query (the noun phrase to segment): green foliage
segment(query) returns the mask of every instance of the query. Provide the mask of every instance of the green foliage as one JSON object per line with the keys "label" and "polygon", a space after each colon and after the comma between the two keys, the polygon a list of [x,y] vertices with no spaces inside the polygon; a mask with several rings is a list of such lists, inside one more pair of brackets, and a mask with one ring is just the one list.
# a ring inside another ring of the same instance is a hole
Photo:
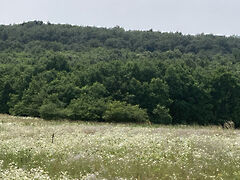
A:
{"label": "green foliage", "polygon": [[155,109],[153,111],[153,121],[154,123],[167,124],[171,124],[172,122],[172,118],[170,114],[169,113],[169,109],[166,108],[166,107],[159,105],[157,105]]}
{"label": "green foliage", "polygon": [[58,119],[67,118],[73,120],[100,121],[146,122],[148,118],[151,122],[167,124],[198,124],[202,125],[213,124],[223,124],[227,121],[233,121],[236,127],[240,127],[239,117],[240,113],[240,64],[239,57],[240,39],[236,37],[227,37],[201,34],[196,36],[184,35],[180,33],[164,33],[149,31],[126,31],[118,26],[110,29],[91,27],[80,27],[68,25],[61,25],[45,24],[39,20],[18,25],[0,26],[0,113],[8,113],[14,115],[42,117],[46,119]]}
{"label": "green foliage", "polygon": [[0,112],[3,113],[8,113],[9,109],[9,108],[8,104],[7,104],[10,99],[10,92],[12,91],[11,88],[10,84],[6,83],[0,81],[0,103],[1,101],[0,108]]}
{"label": "green foliage", "polygon": [[102,117],[104,112],[105,112],[106,107],[105,103],[106,105],[105,99],[96,99],[92,97],[87,95],[88,96],[83,96],[77,99],[73,99],[67,108],[67,117],[70,119],[75,120],[94,121],[102,121]]}
{"label": "green foliage", "polygon": [[180,33],[164,33],[149,31],[125,31],[123,28],[117,27],[111,29],[91,27],[79,27],[68,25],[60,25],[45,24],[41,21],[33,21],[17,25],[1,26],[0,31],[1,49],[6,51],[14,49],[20,51],[31,48],[36,50],[41,48],[55,51],[70,50],[70,49],[75,51],[84,50],[95,47],[100,47],[120,49],[124,48],[133,51],[160,51],[165,52],[177,49],[182,52],[187,53],[192,52],[190,53],[212,54],[231,54],[233,49],[239,48],[240,39],[231,37],[227,38],[222,36],[206,35],[202,34],[195,36],[185,36]]}
{"label": "green foliage", "polygon": [[213,99],[213,109],[214,113],[216,116],[216,123],[222,124],[222,126],[224,122],[230,121],[232,120],[238,127],[239,125],[239,119],[237,116],[239,115],[239,111],[240,105],[239,107],[240,95],[240,86],[238,78],[234,76],[230,73],[229,72],[225,72],[220,70],[212,80],[211,84],[212,86],[212,92],[211,92]]}
{"label": "green foliage", "polygon": [[47,59],[43,62],[41,63],[45,64],[46,67],[44,68],[47,70],[54,70],[52,69],[59,71],[69,71],[69,67],[68,62],[64,56],[60,54],[56,54],[56,55],[52,53],[50,53],[48,57],[47,55]]}
{"label": "green foliage", "polygon": [[70,103],[67,108],[67,115],[69,119],[75,120],[96,121],[102,121],[102,118],[104,111],[105,113],[107,97],[106,99],[107,91],[105,87],[101,84],[97,82],[90,86],[89,85],[85,86],[80,89],[80,94],[79,94],[77,99],[73,99]]}
{"label": "green foliage", "polygon": [[39,110],[40,116],[41,118],[50,120],[51,119],[58,119],[63,117],[62,114],[62,109],[61,109],[55,104],[51,102],[47,103],[45,103],[41,106]]}
{"label": "green foliage", "polygon": [[138,105],[132,105],[128,104],[125,102],[115,101],[113,101],[109,103],[108,102],[106,110],[103,116],[103,119],[108,122],[130,122],[141,123],[148,122],[148,116],[146,110],[141,109]]}
{"label": "green foliage", "polygon": [[66,113],[64,109],[64,104],[58,99],[57,94],[52,94],[54,95],[50,95],[43,103],[39,109],[40,117],[44,119],[62,119],[66,117]]}

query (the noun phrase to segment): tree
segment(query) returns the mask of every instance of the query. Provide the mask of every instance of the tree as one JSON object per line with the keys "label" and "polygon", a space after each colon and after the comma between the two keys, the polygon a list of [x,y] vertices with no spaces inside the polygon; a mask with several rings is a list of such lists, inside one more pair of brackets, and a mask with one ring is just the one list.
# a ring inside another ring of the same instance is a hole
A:
{"label": "tree", "polygon": [[104,112],[103,119],[107,122],[130,122],[141,123],[145,123],[149,121],[148,118],[148,116],[146,110],[141,109],[138,105],[132,105],[128,104],[125,102],[115,101],[111,101],[113,102],[109,102],[107,105],[106,111]]}
{"label": "tree", "polygon": [[106,101],[104,98],[98,99],[95,98],[88,95],[84,96],[79,97],[81,98],[73,99],[67,108],[66,113],[67,111],[67,117],[73,120],[93,121],[102,121],[103,117],[102,116],[106,109]]}
{"label": "tree", "polygon": [[170,114],[169,113],[169,109],[168,109],[165,107],[158,104],[154,110],[153,111],[153,120],[151,120],[155,123],[166,124],[171,124],[172,122],[172,118]]}
{"label": "tree", "polygon": [[53,119],[62,119],[67,117],[64,107],[64,105],[58,98],[57,94],[52,94],[46,99],[45,99],[43,103],[39,109],[40,116],[41,118],[50,120]]}
{"label": "tree", "polygon": [[91,86],[87,85],[81,88],[77,99],[72,99],[71,103],[68,105],[67,109],[67,113],[69,118],[75,120],[98,121],[102,121],[102,117],[104,112],[105,112],[106,106],[106,101],[108,100],[107,95],[108,93],[105,87],[101,84],[97,82],[92,85]]}
{"label": "tree", "polygon": [[240,87],[239,80],[230,72],[223,71],[223,73],[220,69],[220,72],[217,72],[211,83],[212,85],[212,89],[211,93],[213,102],[213,111],[216,118],[216,123],[222,124],[227,121],[231,121],[232,120],[238,127],[239,125],[239,121],[237,116],[239,115],[240,109],[239,103],[240,99]]}

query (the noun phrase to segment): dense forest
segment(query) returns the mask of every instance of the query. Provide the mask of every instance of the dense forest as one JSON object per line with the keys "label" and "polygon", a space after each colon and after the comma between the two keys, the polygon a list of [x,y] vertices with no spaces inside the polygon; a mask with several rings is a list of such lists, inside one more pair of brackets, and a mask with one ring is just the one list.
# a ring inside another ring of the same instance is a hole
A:
{"label": "dense forest", "polygon": [[21,116],[28,116],[41,117],[45,119],[62,119],[109,122],[148,122],[166,124],[196,124],[205,125],[214,124],[218,125],[228,121],[233,121],[236,127],[240,127],[240,38],[200,34],[201,35],[184,35],[180,33],[165,33],[150,31],[126,31],[120,27],[108,28],[85,27],[66,25],[59,25],[37,21],[33,21],[16,25],[0,25],[0,113],[4,113]]}

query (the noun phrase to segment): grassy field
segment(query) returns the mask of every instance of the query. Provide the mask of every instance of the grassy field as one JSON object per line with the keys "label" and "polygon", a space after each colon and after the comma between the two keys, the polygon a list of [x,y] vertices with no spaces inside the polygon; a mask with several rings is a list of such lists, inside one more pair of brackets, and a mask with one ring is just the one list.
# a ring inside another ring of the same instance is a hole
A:
{"label": "grassy field", "polygon": [[51,121],[45,121],[34,118],[16,117],[5,115],[0,115],[0,179],[94,179],[188,179],[240,179],[240,130],[224,130],[218,127],[156,126],[150,127],[146,127],[138,125],[116,124],[86,123],[80,122],[76,123]]}

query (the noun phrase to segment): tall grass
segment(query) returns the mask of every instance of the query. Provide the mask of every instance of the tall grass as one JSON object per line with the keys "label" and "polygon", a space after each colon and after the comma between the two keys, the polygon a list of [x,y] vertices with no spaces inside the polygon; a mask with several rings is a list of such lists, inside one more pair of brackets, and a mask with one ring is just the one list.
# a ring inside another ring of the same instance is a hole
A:
{"label": "tall grass", "polygon": [[[120,124],[74,123],[53,121],[49,122],[34,118],[15,117],[4,115],[0,115],[0,179],[90,179],[240,179],[240,130],[226,130],[216,127],[188,127],[160,126],[148,127]],[[54,140],[52,144],[52,135],[54,132]]]}

